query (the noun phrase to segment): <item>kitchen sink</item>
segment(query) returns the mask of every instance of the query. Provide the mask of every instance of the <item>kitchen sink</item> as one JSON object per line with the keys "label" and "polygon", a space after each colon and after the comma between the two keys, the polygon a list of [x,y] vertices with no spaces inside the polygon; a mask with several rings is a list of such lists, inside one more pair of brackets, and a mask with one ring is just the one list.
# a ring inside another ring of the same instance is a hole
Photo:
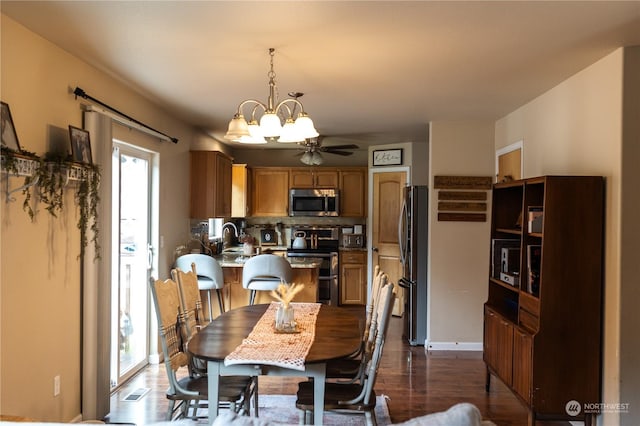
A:
{"label": "kitchen sink", "polygon": [[234,254],[243,253],[243,246],[233,246],[235,247],[230,247],[223,249],[222,254]]}

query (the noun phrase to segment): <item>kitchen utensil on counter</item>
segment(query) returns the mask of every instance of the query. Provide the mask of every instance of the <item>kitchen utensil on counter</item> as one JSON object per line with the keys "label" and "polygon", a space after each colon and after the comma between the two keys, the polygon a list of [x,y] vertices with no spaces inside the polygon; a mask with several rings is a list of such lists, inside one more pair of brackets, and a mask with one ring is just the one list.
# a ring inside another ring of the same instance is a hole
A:
{"label": "kitchen utensil on counter", "polygon": [[305,249],[307,248],[306,237],[306,233],[303,231],[296,231],[294,234],[294,239],[292,243],[292,248],[297,249]]}

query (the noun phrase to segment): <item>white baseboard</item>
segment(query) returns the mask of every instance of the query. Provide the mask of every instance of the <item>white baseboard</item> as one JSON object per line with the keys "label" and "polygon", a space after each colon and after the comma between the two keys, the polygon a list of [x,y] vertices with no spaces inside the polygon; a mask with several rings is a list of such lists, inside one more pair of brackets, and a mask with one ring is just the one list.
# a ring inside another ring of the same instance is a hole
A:
{"label": "white baseboard", "polygon": [[483,351],[483,346],[482,342],[426,342],[425,348],[428,350],[441,351]]}
{"label": "white baseboard", "polygon": [[150,364],[155,365],[159,364],[160,362],[160,355],[158,354],[150,354],[148,360]]}

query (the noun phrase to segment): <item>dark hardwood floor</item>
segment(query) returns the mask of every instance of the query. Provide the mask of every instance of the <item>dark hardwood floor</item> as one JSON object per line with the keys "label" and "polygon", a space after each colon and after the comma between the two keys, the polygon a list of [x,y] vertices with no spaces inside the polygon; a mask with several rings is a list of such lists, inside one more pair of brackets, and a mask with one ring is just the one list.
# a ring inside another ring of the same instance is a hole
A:
{"label": "dark hardwood floor", "polygon": [[[378,394],[386,394],[389,398],[387,402],[392,422],[401,422],[417,416],[444,410],[459,402],[471,402],[479,408],[484,419],[488,419],[500,426],[523,426],[527,424],[527,411],[510,391],[499,381],[493,377],[490,393],[485,392],[485,369],[481,352],[427,352],[423,346],[411,347],[402,338],[402,319],[394,317],[391,322],[375,387]],[[106,421],[113,423],[133,423],[140,425],[163,420],[167,405],[165,394],[167,382],[163,365],[150,365],[111,396],[111,412]],[[295,394],[298,382],[304,378],[264,377],[260,377],[260,394]],[[136,388],[151,388],[150,392],[137,402],[127,402],[122,399]],[[537,425],[567,425],[567,422],[537,422]]]}

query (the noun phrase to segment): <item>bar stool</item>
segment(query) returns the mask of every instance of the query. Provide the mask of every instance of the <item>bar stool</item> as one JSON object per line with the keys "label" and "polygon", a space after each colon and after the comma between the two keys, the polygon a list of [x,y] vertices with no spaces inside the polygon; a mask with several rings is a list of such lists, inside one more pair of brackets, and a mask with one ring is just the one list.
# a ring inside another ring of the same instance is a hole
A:
{"label": "bar stool", "polygon": [[185,271],[190,271],[192,262],[196,264],[196,272],[198,279],[198,286],[199,290],[207,291],[207,295],[209,314],[209,321],[213,321],[212,312],[211,292],[215,290],[218,298],[219,307],[221,313],[225,312],[222,291],[224,284],[223,272],[220,265],[213,257],[202,254],[188,254],[179,257],[175,262],[175,267]]}
{"label": "bar stool", "polygon": [[293,272],[290,264],[284,257],[271,254],[263,254],[252,257],[244,263],[243,272],[242,284],[244,288],[250,291],[250,299],[249,304],[253,305],[255,301],[256,291],[268,291],[275,290],[281,282],[290,283],[293,276]]}

